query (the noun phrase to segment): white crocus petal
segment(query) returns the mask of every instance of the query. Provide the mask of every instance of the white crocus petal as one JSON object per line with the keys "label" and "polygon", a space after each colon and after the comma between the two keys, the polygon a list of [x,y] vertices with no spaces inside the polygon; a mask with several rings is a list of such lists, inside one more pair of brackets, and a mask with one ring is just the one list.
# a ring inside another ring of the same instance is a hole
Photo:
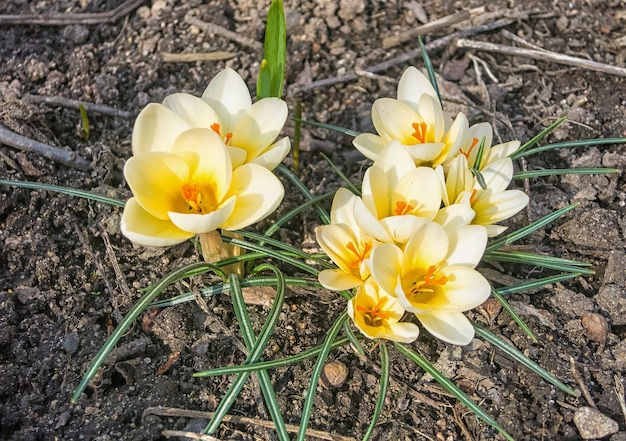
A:
{"label": "white crocus petal", "polygon": [[270,170],[274,170],[284,159],[288,154],[291,148],[291,143],[289,137],[284,137],[270,146],[265,151],[250,162],[260,165]]}
{"label": "white crocus petal", "polygon": [[528,196],[523,192],[519,190],[509,190],[497,193],[493,193],[489,189],[478,193],[477,201],[471,205],[476,214],[472,224],[485,225],[494,224],[511,217],[523,209],[528,204],[529,200]]}
{"label": "white crocus petal", "polygon": [[214,123],[220,123],[219,116],[211,106],[201,99],[192,95],[184,93],[178,93],[167,96],[163,101],[163,105],[168,108],[181,117],[193,127],[210,129]]}
{"label": "white crocus petal", "polygon": [[424,93],[420,98],[418,105],[419,105],[419,113],[421,120],[427,123],[427,127],[425,140],[422,142],[436,142],[441,141],[445,132],[445,119],[438,99]]}
{"label": "white crocus petal", "polygon": [[353,141],[353,144],[356,149],[368,159],[375,161],[380,154],[387,144],[388,143],[378,135],[373,134],[369,133],[362,133],[355,137]]}
{"label": "white crocus petal", "polygon": [[162,220],[153,216],[141,207],[134,196],[126,202],[122,216],[121,223],[121,233],[134,243],[141,245],[162,247],[174,245],[182,242],[194,236],[194,234],[178,228],[168,220]]}
{"label": "white crocus petal", "polygon": [[467,318],[461,312],[455,311],[446,311],[438,310],[428,314],[415,314],[427,331],[437,338],[441,340],[452,344],[464,346],[470,343],[474,336],[474,328]]}
{"label": "white crocus petal", "polygon": [[321,271],[318,276],[318,280],[323,287],[329,290],[336,291],[342,291],[351,289],[361,284],[362,280],[355,276],[340,269],[327,269]]}
{"label": "white crocus petal", "polygon": [[488,237],[495,237],[499,235],[508,229],[509,228],[504,226],[498,225],[487,225],[485,226],[487,233]]}
{"label": "white crocus petal", "polygon": [[246,150],[233,146],[227,145],[226,148],[230,156],[232,165],[232,169],[235,169],[245,163],[247,156]]}
{"label": "white crocus petal", "polygon": [[410,214],[430,219],[434,218],[440,208],[442,199],[438,177],[433,169],[429,167],[418,167],[408,172],[402,177],[393,190],[391,201],[391,214]]}
{"label": "white crocus petal", "polygon": [[488,158],[488,162],[492,162],[509,156],[513,153],[519,148],[521,144],[519,140],[515,140],[504,143],[496,145],[491,147]]}
{"label": "white crocus petal", "polygon": [[406,243],[416,231],[429,221],[427,218],[409,214],[410,215],[390,216],[385,218],[380,221],[380,225],[384,228],[387,233],[387,237],[391,238],[393,242],[400,244]]}
{"label": "white crocus petal", "polygon": [[460,147],[468,159],[468,163],[473,167],[478,153],[481,142],[484,140],[484,144],[482,160],[479,166],[481,169],[489,162],[488,158],[491,146],[493,135],[493,130],[491,124],[483,122],[471,126],[468,130],[464,145]]}
{"label": "white crocus petal", "polygon": [[[487,188],[492,190],[495,194],[504,191],[510,184],[513,174],[513,168],[512,159],[506,157],[494,162],[489,163],[481,172],[482,175]],[[475,190],[479,190],[482,188],[477,181],[474,185]]]}
{"label": "white crocus petal", "polygon": [[491,290],[489,282],[476,270],[463,266],[446,266],[440,271],[449,279],[445,285],[445,303],[438,308],[442,310],[467,311],[476,307],[483,303],[489,297]]}
{"label": "white crocus petal", "polygon": [[463,113],[459,113],[452,124],[447,131],[444,138],[444,141],[447,147],[436,161],[435,165],[443,163],[458,154],[463,145],[464,142],[467,138],[467,133],[469,129],[469,124],[467,118]]}
{"label": "white crocus petal", "polygon": [[232,129],[238,116],[252,105],[250,93],[246,84],[240,76],[232,69],[226,68],[215,76],[205,90],[201,99],[208,103],[217,113],[220,117],[222,125],[222,129],[225,133],[234,131]]}
{"label": "white crocus petal", "polygon": [[174,141],[180,134],[193,127],[187,121],[173,111],[160,104],[151,103],[142,110],[135,121],[132,134],[132,147],[133,155],[154,151],[170,151]]}
{"label": "white crocus petal", "polygon": [[223,202],[213,211],[203,214],[192,214],[177,212],[168,212],[168,216],[173,224],[182,230],[198,234],[211,232],[219,228],[229,217],[235,208],[236,201],[236,197],[232,197]]}
{"label": "white crocus petal", "polygon": [[357,198],[354,203],[354,217],[356,222],[360,229],[361,229],[377,240],[384,243],[393,242],[393,237],[385,227],[381,223],[377,217],[366,207],[361,199]]}
{"label": "white crocus petal", "polygon": [[347,249],[347,244],[352,243],[355,248],[358,247],[357,241],[353,234],[343,226],[334,224],[330,224],[317,227],[315,231],[316,239],[318,243],[329,257],[340,269],[346,273],[356,275],[360,270],[352,267],[351,263],[358,257]]}
{"label": "white crocus petal", "polygon": [[487,233],[486,228],[480,225],[468,225],[458,228],[445,228],[449,238],[449,253],[446,259],[446,265],[459,265],[474,268],[483,256],[487,241]]}
{"label": "white crocus petal", "polygon": [[358,197],[349,190],[345,188],[339,188],[334,195],[331,207],[330,216],[331,224],[338,224],[347,226],[350,230],[355,231],[354,209],[355,199]]}
{"label": "white crocus petal", "polygon": [[231,185],[226,197],[233,197],[237,200],[235,207],[229,218],[220,225],[224,230],[236,230],[244,228],[263,219],[274,212],[284,197],[284,188],[281,182],[272,172],[257,164],[245,164],[233,171]]}
{"label": "white crocus petal", "polygon": [[389,243],[378,245],[373,249],[370,258],[370,268],[373,278],[378,284],[382,290],[391,295],[395,295],[399,281],[401,271],[403,254],[401,250],[396,245]]}
{"label": "white crocus petal", "polygon": [[381,219],[389,214],[390,200],[390,188],[386,173],[379,167],[373,165],[366,170],[362,182],[362,200],[364,204],[374,217]]}
{"label": "white crocus petal", "polygon": [[446,196],[448,201],[455,201],[460,193],[464,191],[471,191],[475,180],[469,168],[466,157],[463,155],[459,155],[449,163],[447,174],[445,181],[446,191]]}
{"label": "white crocus petal", "polygon": [[406,149],[412,157],[415,164],[430,164],[434,162],[437,158],[446,145],[442,142],[436,142],[432,143],[424,143],[409,145],[407,145]]}
{"label": "white crocus petal", "polygon": [[287,116],[287,104],[283,101],[277,98],[265,98],[253,104],[251,107],[240,113],[231,130],[233,134],[230,144],[245,149],[248,154],[247,160],[248,162],[260,155],[269,145],[273,143],[284,126]]}
{"label": "white crocus petal", "polygon": [[433,220],[435,222],[442,226],[448,232],[452,230],[457,229],[470,224],[475,216],[475,213],[469,205],[459,204],[452,204],[446,207],[441,208]]}
{"label": "white crocus petal", "polygon": [[384,172],[387,177],[387,186],[392,189],[395,188],[402,177],[416,168],[414,163],[411,160],[411,155],[407,153],[407,149],[399,141],[391,141],[374,163],[373,165],[380,168]]}
{"label": "white crocus petal", "polygon": [[376,130],[383,139],[387,141],[396,140],[405,145],[410,145],[414,144],[418,141],[413,135],[413,124],[422,122],[422,118],[412,109],[406,104],[400,101],[389,98],[379,98],[374,103],[372,107],[372,118],[373,124]]}
{"label": "white crocus petal", "polygon": [[438,96],[429,79],[417,69],[410,65],[403,73],[400,79],[397,90],[397,99],[405,102],[416,110],[419,108],[418,102],[422,94],[427,94],[434,98],[438,99]]}
{"label": "white crocus petal", "polygon": [[449,242],[448,235],[442,227],[433,222],[429,222],[419,229],[408,241],[404,250],[403,273],[404,274],[413,269],[422,268],[427,268],[432,265],[436,265],[442,262],[448,254],[449,248]]}

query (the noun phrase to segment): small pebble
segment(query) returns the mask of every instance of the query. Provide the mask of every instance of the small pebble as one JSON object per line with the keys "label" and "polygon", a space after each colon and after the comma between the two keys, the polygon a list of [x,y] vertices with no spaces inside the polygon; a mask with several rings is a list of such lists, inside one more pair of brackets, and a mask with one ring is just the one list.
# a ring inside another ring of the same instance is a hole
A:
{"label": "small pebble", "polygon": [[62,347],[65,352],[70,355],[74,354],[78,350],[80,339],[76,332],[72,332],[65,336],[61,344]]}
{"label": "small pebble", "polygon": [[587,337],[591,340],[596,342],[601,343],[605,341],[610,331],[609,326],[605,318],[601,314],[595,313],[585,313],[581,319],[582,325],[586,332]]}
{"label": "small pebble", "polygon": [[618,423],[604,415],[594,408],[588,407],[580,407],[575,413],[574,418],[574,422],[580,434],[582,439],[601,439],[615,433],[619,430]]}
{"label": "small pebble", "polygon": [[348,375],[348,369],[344,363],[337,361],[331,361],[324,366],[319,382],[321,386],[322,385],[328,388],[336,388],[342,386],[346,380]]}

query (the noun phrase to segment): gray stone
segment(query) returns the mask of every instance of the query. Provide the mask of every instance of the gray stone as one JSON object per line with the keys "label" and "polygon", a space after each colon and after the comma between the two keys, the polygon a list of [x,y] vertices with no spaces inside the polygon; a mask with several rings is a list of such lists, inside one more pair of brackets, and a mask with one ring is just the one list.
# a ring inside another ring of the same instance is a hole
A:
{"label": "gray stone", "polygon": [[610,254],[605,271],[603,280],[603,284],[616,284],[626,289],[626,253],[620,250],[614,250]]}
{"label": "gray stone", "polygon": [[604,415],[594,408],[588,407],[581,407],[576,412],[574,416],[574,422],[579,431],[582,439],[601,439],[615,433],[619,430],[618,423]]}
{"label": "gray stone", "polygon": [[595,297],[600,309],[610,317],[613,325],[626,325],[626,290],[620,286],[615,284],[606,284],[601,287]]}

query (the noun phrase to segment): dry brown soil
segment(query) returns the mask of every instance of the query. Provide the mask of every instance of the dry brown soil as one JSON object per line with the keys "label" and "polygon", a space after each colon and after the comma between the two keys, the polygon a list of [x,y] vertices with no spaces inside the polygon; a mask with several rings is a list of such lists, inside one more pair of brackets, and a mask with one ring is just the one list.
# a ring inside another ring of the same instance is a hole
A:
{"label": "dry brown soil", "polygon": [[[240,338],[229,297],[208,298],[208,314],[194,303],[167,308],[145,317],[120,341],[116,360],[110,360],[76,405],[69,404],[73,390],[110,331],[149,285],[170,271],[199,258],[191,243],[161,250],[137,249],[119,233],[120,209],[56,193],[1,186],[0,199],[0,438],[6,440],[162,440],[162,430],[197,430],[204,422],[190,418],[143,415],[147,408],[158,405],[205,411],[213,411],[233,378],[194,379],[191,375],[198,370],[243,362],[245,357],[234,340]],[[0,177],[77,187],[124,199],[130,196],[121,169],[129,156],[132,119],[143,106],[178,91],[201,94],[211,77],[226,66],[236,69],[253,89],[260,51],[189,23],[189,16],[218,25],[258,42],[262,41],[266,0],[148,1],[110,22],[63,24],[0,24],[0,125],[46,144],[71,149],[90,162],[86,171],[6,146],[0,146]],[[572,386],[588,389],[589,399],[568,397],[478,339],[466,348],[452,347],[424,335],[414,345],[519,440],[576,440],[582,437],[573,420],[577,409],[594,404],[602,414],[618,423],[620,432],[610,436],[611,441],[626,440],[626,427],[615,384],[626,372],[625,180],[622,171],[626,158],[623,145],[576,148],[534,156],[521,166],[529,169],[579,166],[619,168],[612,176],[556,177],[517,183],[530,194],[531,205],[513,220],[517,227],[576,201],[581,207],[521,244],[527,249],[590,262],[596,273],[509,299],[541,341],[534,345],[504,311],[494,315],[478,312],[470,315]],[[515,39],[565,54],[625,68],[626,50],[626,2],[618,0],[520,1],[285,0],[289,35],[286,97],[293,115],[296,99],[302,99],[305,119],[371,132],[370,107],[376,96],[394,96],[397,79],[408,64],[422,65],[418,56],[368,76],[362,70],[416,49],[416,38],[393,48],[383,48],[383,39],[419,26],[420,7],[429,21],[469,8],[481,8],[473,19],[428,32],[426,43],[464,29],[512,16],[508,25],[469,38],[520,47]],[[540,60],[459,49],[451,41],[430,51],[450,114],[462,107],[472,122],[492,121],[501,140],[527,140],[561,115],[569,118],[547,142],[626,135],[626,80],[617,76]],[[502,439],[414,366],[392,351],[392,387],[373,440],[413,440]],[[347,347],[330,354],[348,367],[348,380],[337,388],[318,388],[311,428],[359,440],[368,426],[378,386],[378,351],[363,360]],[[264,357],[273,358],[294,354],[317,344],[344,306],[335,293],[296,289],[289,291],[281,321]],[[315,127],[303,132],[299,176],[316,195],[333,190],[342,184],[319,153],[324,152],[357,182],[367,162],[352,149],[349,137]],[[120,0],[4,0],[1,14],[104,13],[124,3]],[[270,372],[287,423],[298,424],[312,361]],[[88,112],[91,134],[85,141],[78,109],[34,102],[30,95],[76,99],[128,112],[130,117]],[[313,210],[282,228],[277,238],[314,252],[313,230],[320,222]],[[257,383],[249,382],[230,414],[269,419]],[[272,431],[256,424],[227,423],[215,435],[220,439],[258,440],[275,438]],[[227,61],[167,62],[165,53],[195,54],[219,51],[234,53]],[[606,336],[591,333],[582,318],[588,312],[598,313],[610,327]],[[357,72],[357,79],[301,90],[311,81]],[[504,267],[504,276],[522,279],[544,276],[533,268]],[[286,181],[288,196],[277,217],[304,200]],[[264,305],[249,306],[258,330],[268,310]],[[156,373],[173,351],[181,352],[177,362],[162,376]],[[169,294],[188,291],[190,286],[176,285]],[[195,288],[211,281],[206,279],[191,281]]]}

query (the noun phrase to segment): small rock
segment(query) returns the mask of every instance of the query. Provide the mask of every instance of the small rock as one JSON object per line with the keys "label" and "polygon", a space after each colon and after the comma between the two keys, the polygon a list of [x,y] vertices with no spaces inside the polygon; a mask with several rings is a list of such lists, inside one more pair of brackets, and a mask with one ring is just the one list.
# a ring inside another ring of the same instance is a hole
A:
{"label": "small rock", "polygon": [[167,6],[167,2],[163,0],[156,0],[152,5],[151,9],[151,13],[153,16],[156,15],[163,9]]}
{"label": "small rock", "polygon": [[41,293],[39,289],[35,287],[19,287],[14,290],[15,294],[16,294],[18,299],[21,303],[25,305],[30,303],[41,298]]}
{"label": "small rock", "polygon": [[82,25],[67,25],[62,31],[62,37],[76,44],[82,44],[88,39],[89,35],[89,30],[86,26]]}
{"label": "small rock", "polygon": [[324,366],[319,382],[321,386],[322,385],[328,388],[336,388],[342,386],[346,380],[348,375],[348,369],[344,363],[337,361],[331,361]]}
{"label": "small rock", "polygon": [[78,350],[80,339],[76,332],[72,332],[65,336],[61,344],[64,351],[70,355],[74,354]]}
{"label": "small rock", "polygon": [[619,430],[618,423],[604,415],[594,408],[588,407],[581,407],[576,412],[574,416],[574,422],[579,431],[580,434],[583,439],[599,439],[604,438],[618,431]]}
{"label": "small rock", "polygon": [[365,9],[365,4],[364,0],[340,0],[340,4],[338,13],[339,17],[343,19],[348,21],[353,19],[354,17]]}
{"label": "small rock", "polygon": [[586,332],[587,337],[591,340],[600,343],[604,342],[606,339],[610,330],[607,322],[605,318],[601,315],[597,313],[585,313],[581,319],[582,325]]}
{"label": "small rock", "polygon": [[601,286],[595,299],[601,310],[609,316],[613,324],[617,326],[626,325],[626,289],[614,284],[608,284]]}
{"label": "small rock", "polygon": [[615,250],[610,254],[604,274],[603,284],[608,284],[610,283],[619,285],[624,288],[626,288],[626,273],[623,268],[626,268],[626,252]]}

